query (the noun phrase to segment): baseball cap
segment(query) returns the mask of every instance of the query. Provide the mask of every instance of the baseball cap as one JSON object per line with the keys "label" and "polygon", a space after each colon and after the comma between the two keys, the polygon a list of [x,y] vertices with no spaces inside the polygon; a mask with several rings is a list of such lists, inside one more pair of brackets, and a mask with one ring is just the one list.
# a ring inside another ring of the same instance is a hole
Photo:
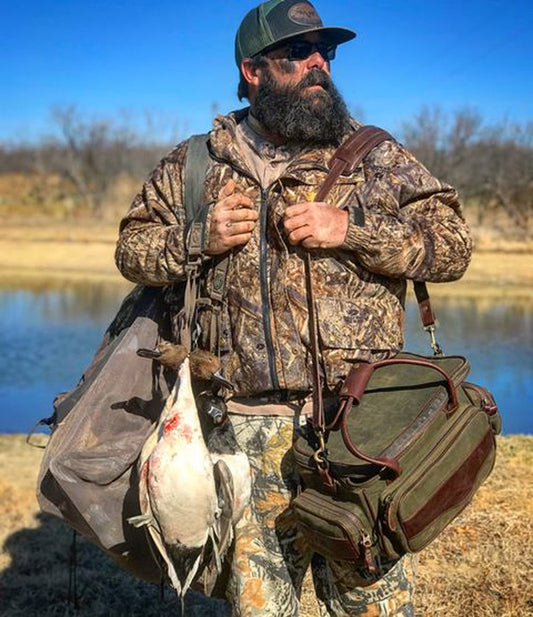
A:
{"label": "baseball cap", "polygon": [[269,0],[252,9],[244,18],[237,32],[235,42],[235,56],[236,62],[239,68],[243,58],[250,57],[273,48],[294,37],[308,33],[317,32],[323,35],[324,39],[336,45],[343,43],[355,38],[356,33],[349,29],[338,27],[325,27],[315,8],[310,2],[298,0]]}

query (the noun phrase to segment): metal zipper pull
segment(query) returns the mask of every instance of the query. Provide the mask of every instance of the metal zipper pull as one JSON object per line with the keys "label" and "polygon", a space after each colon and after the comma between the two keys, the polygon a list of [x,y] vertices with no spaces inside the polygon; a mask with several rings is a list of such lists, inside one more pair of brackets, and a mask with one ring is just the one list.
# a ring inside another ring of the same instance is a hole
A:
{"label": "metal zipper pull", "polygon": [[371,550],[372,545],[372,541],[370,537],[366,533],[362,532],[362,543],[364,554],[364,558],[365,564],[369,572],[374,573],[376,572],[376,569],[374,561]]}

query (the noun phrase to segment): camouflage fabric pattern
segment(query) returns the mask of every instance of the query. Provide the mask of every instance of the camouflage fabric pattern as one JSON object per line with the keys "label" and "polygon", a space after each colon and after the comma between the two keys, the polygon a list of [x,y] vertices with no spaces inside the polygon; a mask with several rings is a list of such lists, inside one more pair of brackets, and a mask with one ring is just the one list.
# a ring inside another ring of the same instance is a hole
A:
{"label": "camouflage fabric pattern", "polygon": [[302,536],[298,533],[289,504],[297,486],[297,474],[291,452],[295,431],[295,420],[291,418],[231,415],[231,418],[240,447],[248,454],[252,471],[252,499],[236,529],[236,537],[231,574],[227,593],[235,617],[290,617],[297,616],[302,585],[307,568],[311,566],[316,594],[322,616],[408,617],[414,615],[411,602],[414,574],[411,555],[395,563],[382,564],[381,574],[374,575],[347,562],[329,562],[321,556],[311,553]]}
{"label": "camouflage fabric pattern", "polygon": [[[342,176],[328,196],[328,203],[349,209],[362,208],[366,217],[363,227],[350,222],[344,246],[336,250],[312,250],[312,273],[320,325],[320,338],[329,386],[334,387],[347,373],[353,361],[383,358],[401,350],[406,278],[438,282],[458,279],[469,265],[471,242],[455,189],[438,181],[398,143],[386,142],[377,147],[350,176]],[[247,194],[255,203],[261,217],[248,244],[233,253],[228,275],[227,298],[223,308],[218,341],[209,341],[209,310],[199,318],[202,334],[200,345],[219,347],[224,373],[236,385],[239,396],[281,389],[309,391],[311,381],[303,249],[289,245],[283,227],[283,212],[288,205],[312,199],[328,174],[327,164],[335,147],[303,148],[285,169],[280,179],[262,191],[234,138],[237,123],[245,117],[247,110],[217,118],[210,136],[210,148],[214,158],[204,182],[207,201],[215,204],[220,189],[230,178],[236,182],[236,190]],[[130,211],[123,220],[116,255],[117,265],[127,279],[149,285],[168,285],[184,278],[186,220],[183,205],[183,163],[187,148],[186,141],[163,160],[134,201]],[[210,264],[215,261],[205,257],[208,281]]]}

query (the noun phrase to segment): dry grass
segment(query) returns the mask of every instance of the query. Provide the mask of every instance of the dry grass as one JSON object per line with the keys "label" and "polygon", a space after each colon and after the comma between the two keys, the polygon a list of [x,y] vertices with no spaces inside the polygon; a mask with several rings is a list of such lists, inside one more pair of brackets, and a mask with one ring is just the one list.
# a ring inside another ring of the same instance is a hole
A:
{"label": "dry grass", "polygon": [[[0,278],[3,285],[21,285],[44,281],[94,281],[99,280],[120,281],[121,277],[114,264],[113,254],[117,236],[118,222],[107,224],[88,221],[68,222],[52,222],[47,218],[39,220],[33,219],[30,224],[13,220],[5,222],[0,230]],[[531,267],[533,245],[529,243],[500,242],[494,250],[487,236],[483,240],[479,240],[480,247],[475,253],[470,268],[462,280],[454,283],[431,286],[432,295],[451,297],[482,297],[491,300],[507,297],[529,301],[533,299],[533,271]]]}
{"label": "dry grass", "polygon": [[[533,615],[533,582],[530,572],[533,561],[533,484],[530,477],[533,464],[533,437],[515,436],[500,438],[498,460],[494,473],[478,494],[473,504],[432,546],[421,553],[419,559],[419,584],[417,594],[417,617],[525,617]],[[23,437],[0,435],[0,534],[3,550],[0,554],[0,592],[2,617],[49,617],[69,614],[73,611],[66,601],[68,586],[68,563],[71,532],[60,524],[38,514],[34,493],[37,469],[41,451],[25,446]],[[158,587],[136,581],[120,571],[104,556],[86,542],[80,540],[78,579],[81,601],[81,615],[87,617],[129,617],[179,614],[171,593],[167,591],[165,603],[160,604]],[[190,617],[222,616],[229,614],[223,602],[205,602],[197,595],[188,600]],[[319,617],[311,586],[307,583],[302,600],[301,617]]]}

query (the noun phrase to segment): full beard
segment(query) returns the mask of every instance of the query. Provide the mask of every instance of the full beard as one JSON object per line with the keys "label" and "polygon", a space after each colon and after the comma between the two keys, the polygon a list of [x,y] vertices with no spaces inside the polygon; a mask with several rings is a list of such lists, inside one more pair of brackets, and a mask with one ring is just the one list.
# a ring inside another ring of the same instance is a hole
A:
{"label": "full beard", "polygon": [[[268,70],[264,74],[264,78],[258,89],[257,96],[252,110],[254,115],[268,131],[281,137],[286,144],[313,145],[339,145],[350,128],[350,117],[345,102],[328,75],[319,69],[313,69],[296,85],[279,86]],[[321,86],[320,89],[306,90],[309,86]]]}

